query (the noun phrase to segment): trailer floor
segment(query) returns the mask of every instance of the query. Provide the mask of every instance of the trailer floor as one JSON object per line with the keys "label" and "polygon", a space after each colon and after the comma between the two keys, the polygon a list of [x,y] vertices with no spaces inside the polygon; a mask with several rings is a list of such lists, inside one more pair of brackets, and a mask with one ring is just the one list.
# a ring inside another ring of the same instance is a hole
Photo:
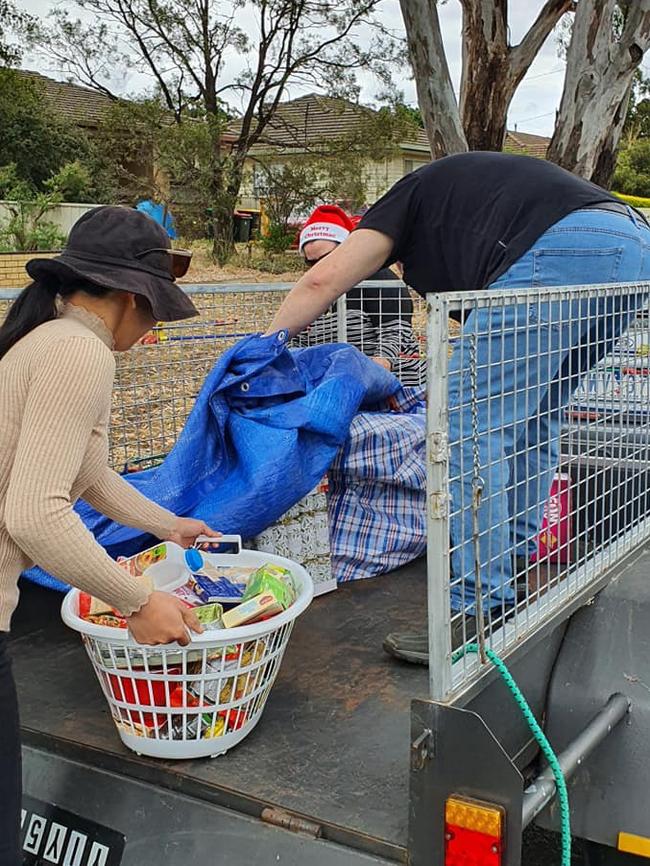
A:
{"label": "trailer floor", "polygon": [[236,749],[221,758],[169,763],[137,756],[121,744],[78,636],[63,625],[59,616],[60,595],[25,584],[13,625],[11,648],[20,700],[23,742],[98,767],[256,815],[266,806],[288,810],[321,825],[328,839],[402,860],[407,839],[410,698],[427,696],[427,670],[391,661],[381,650],[382,639],[387,631],[426,627],[426,584],[424,559],[379,578],[352,583],[316,600],[297,622],[283,665],[259,725]]}

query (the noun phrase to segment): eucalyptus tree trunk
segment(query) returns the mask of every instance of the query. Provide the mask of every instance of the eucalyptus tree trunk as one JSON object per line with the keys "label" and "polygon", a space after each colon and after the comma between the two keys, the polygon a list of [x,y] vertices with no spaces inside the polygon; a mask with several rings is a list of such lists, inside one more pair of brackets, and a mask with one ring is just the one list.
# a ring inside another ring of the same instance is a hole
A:
{"label": "eucalyptus tree trunk", "polygon": [[508,108],[516,91],[542,46],[562,16],[574,8],[573,0],[547,0],[522,40],[516,45],[511,45],[509,39],[508,0],[461,0],[463,12],[462,67],[460,114],[469,149],[474,150],[502,150],[505,138]]}
{"label": "eucalyptus tree trunk", "polygon": [[[605,187],[610,185],[616,162],[616,155],[624,124],[634,73],[650,44],[650,0],[631,0],[625,3],[618,0],[581,0],[577,5],[572,36],[567,55],[567,69],[563,94],[553,137],[548,152],[548,158],[567,169]],[[612,25],[617,7],[625,18],[619,34]]]}
{"label": "eucalyptus tree trunk", "polygon": [[468,149],[461,123],[455,94],[453,88],[441,33],[436,0],[399,0],[406,30],[410,59],[415,78],[418,100],[433,157],[438,158],[449,154],[463,152]]}

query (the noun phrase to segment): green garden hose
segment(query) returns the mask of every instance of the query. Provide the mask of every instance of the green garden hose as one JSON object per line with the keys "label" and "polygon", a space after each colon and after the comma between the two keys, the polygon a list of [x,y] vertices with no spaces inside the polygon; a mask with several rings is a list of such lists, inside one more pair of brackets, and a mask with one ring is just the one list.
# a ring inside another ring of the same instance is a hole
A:
{"label": "green garden hose", "polygon": [[[571,866],[571,837],[569,804],[567,788],[563,773],[556,755],[545,734],[535,717],[529,705],[506,665],[494,651],[486,647],[485,654],[496,668],[520,708],[529,727],[548,763],[554,776],[560,810],[561,828],[561,866]],[[452,655],[452,663],[469,653],[479,654],[478,644],[470,643]]]}

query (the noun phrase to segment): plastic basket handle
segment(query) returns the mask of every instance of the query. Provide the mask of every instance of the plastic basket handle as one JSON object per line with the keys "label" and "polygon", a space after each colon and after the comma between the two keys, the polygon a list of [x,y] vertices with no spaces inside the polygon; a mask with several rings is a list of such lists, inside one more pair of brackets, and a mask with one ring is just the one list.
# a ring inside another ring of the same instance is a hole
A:
{"label": "plastic basket handle", "polygon": [[240,553],[242,548],[242,539],[240,535],[234,534],[224,535],[216,537],[202,535],[197,537],[194,544],[195,547],[204,543],[212,543],[216,545],[233,543],[237,545],[236,555]]}

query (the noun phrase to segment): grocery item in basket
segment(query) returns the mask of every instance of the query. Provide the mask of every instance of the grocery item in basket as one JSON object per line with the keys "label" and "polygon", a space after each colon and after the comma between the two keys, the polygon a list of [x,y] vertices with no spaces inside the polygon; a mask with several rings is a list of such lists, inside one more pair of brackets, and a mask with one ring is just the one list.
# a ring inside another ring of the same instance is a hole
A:
{"label": "grocery item in basket", "polygon": [[128,735],[144,737],[155,737],[155,727],[151,726],[142,725],[132,721],[128,722],[120,719],[114,719],[116,727]]}
{"label": "grocery item in basket", "polygon": [[202,603],[206,604],[218,602],[223,603],[236,603],[242,598],[245,588],[245,584],[238,584],[234,583],[226,577],[217,573],[215,568],[215,576],[211,577],[201,572],[193,574],[190,580],[189,585],[193,593],[200,598]]}
{"label": "grocery item in basket", "polygon": [[[216,713],[207,713],[200,715],[181,715],[172,717],[171,727],[167,723],[161,728],[160,739],[183,740],[197,739],[197,730],[203,739],[211,739],[220,737],[228,732],[238,730],[246,723],[246,713],[242,710],[229,710]],[[148,736],[144,732],[142,736]]]}
{"label": "grocery item in basket", "polygon": [[224,613],[222,621],[225,628],[234,628],[272,617],[282,612],[285,608],[273,591],[268,590],[263,593],[247,600]]}
{"label": "grocery item in basket", "polygon": [[221,604],[217,603],[212,603],[195,608],[195,614],[203,626],[208,629],[223,628],[222,620],[223,612],[223,608]]}
{"label": "grocery item in basket", "polygon": [[141,666],[148,665],[150,669],[163,666],[164,664],[176,666],[183,663],[184,658],[188,665],[192,663],[201,664],[205,654],[208,660],[222,659],[223,647],[191,650],[178,650],[162,647],[131,647],[127,649],[119,647],[110,647],[103,643],[93,646],[92,653],[100,664],[112,669],[123,670],[136,665]]}
{"label": "grocery item in basket", "polygon": [[118,557],[117,562],[124,568],[134,577],[140,577],[152,565],[163,560],[167,557],[167,546],[164,542],[159,544],[131,557]]}
{"label": "grocery item in basket", "polygon": [[272,592],[285,610],[296,600],[296,589],[293,576],[289,570],[281,566],[269,563],[256,570],[250,577],[242,600],[246,601],[267,591]]}
{"label": "grocery item in basket", "polygon": [[[190,682],[185,686],[179,683],[170,692],[169,705],[176,708],[190,708],[214,704],[227,704],[234,700],[240,700],[253,692],[261,674],[261,668],[257,668],[238,675],[228,674],[230,670],[239,668],[241,644],[236,654],[236,659],[222,664],[221,660],[208,663],[205,670],[206,674],[223,674],[225,675]],[[255,650],[249,649],[241,652],[241,667],[246,666],[262,659],[264,652],[264,645],[259,645]],[[200,676],[202,668],[201,662],[188,666],[188,673]]]}
{"label": "grocery item in basket", "polygon": [[173,590],[171,594],[180,599],[183,603],[192,608],[204,605],[204,603],[193,591],[189,583],[187,583]]}
{"label": "grocery item in basket", "polygon": [[226,718],[219,715],[213,725],[211,717],[202,734],[202,738],[214,738],[222,736],[225,732],[226,722]]}
{"label": "grocery item in basket", "polygon": [[125,629],[127,625],[126,619],[122,616],[120,612],[106,603],[82,591],[79,595],[79,616],[86,621],[99,625]]}
{"label": "grocery item in basket", "polygon": [[[129,721],[122,719],[125,724],[138,724],[145,732],[164,723],[166,717],[162,715],[144,712],[137,709],[128,709],[129,706],[144,706],[162,708],[168,706],[168,691],[165,683],[161,681],[148,679],[144,669],[135,668],[127,675],[120,675],[108,674],[108,681],[111,692],[114,698],[126,706],[122,709]],[[181,672],[181,668],[167,668],[167,674],[176,675]],[[148,673],[162,673],[162,668],[157,669],[150,667]],[[138,671],[144,675],[138,676]]]}

